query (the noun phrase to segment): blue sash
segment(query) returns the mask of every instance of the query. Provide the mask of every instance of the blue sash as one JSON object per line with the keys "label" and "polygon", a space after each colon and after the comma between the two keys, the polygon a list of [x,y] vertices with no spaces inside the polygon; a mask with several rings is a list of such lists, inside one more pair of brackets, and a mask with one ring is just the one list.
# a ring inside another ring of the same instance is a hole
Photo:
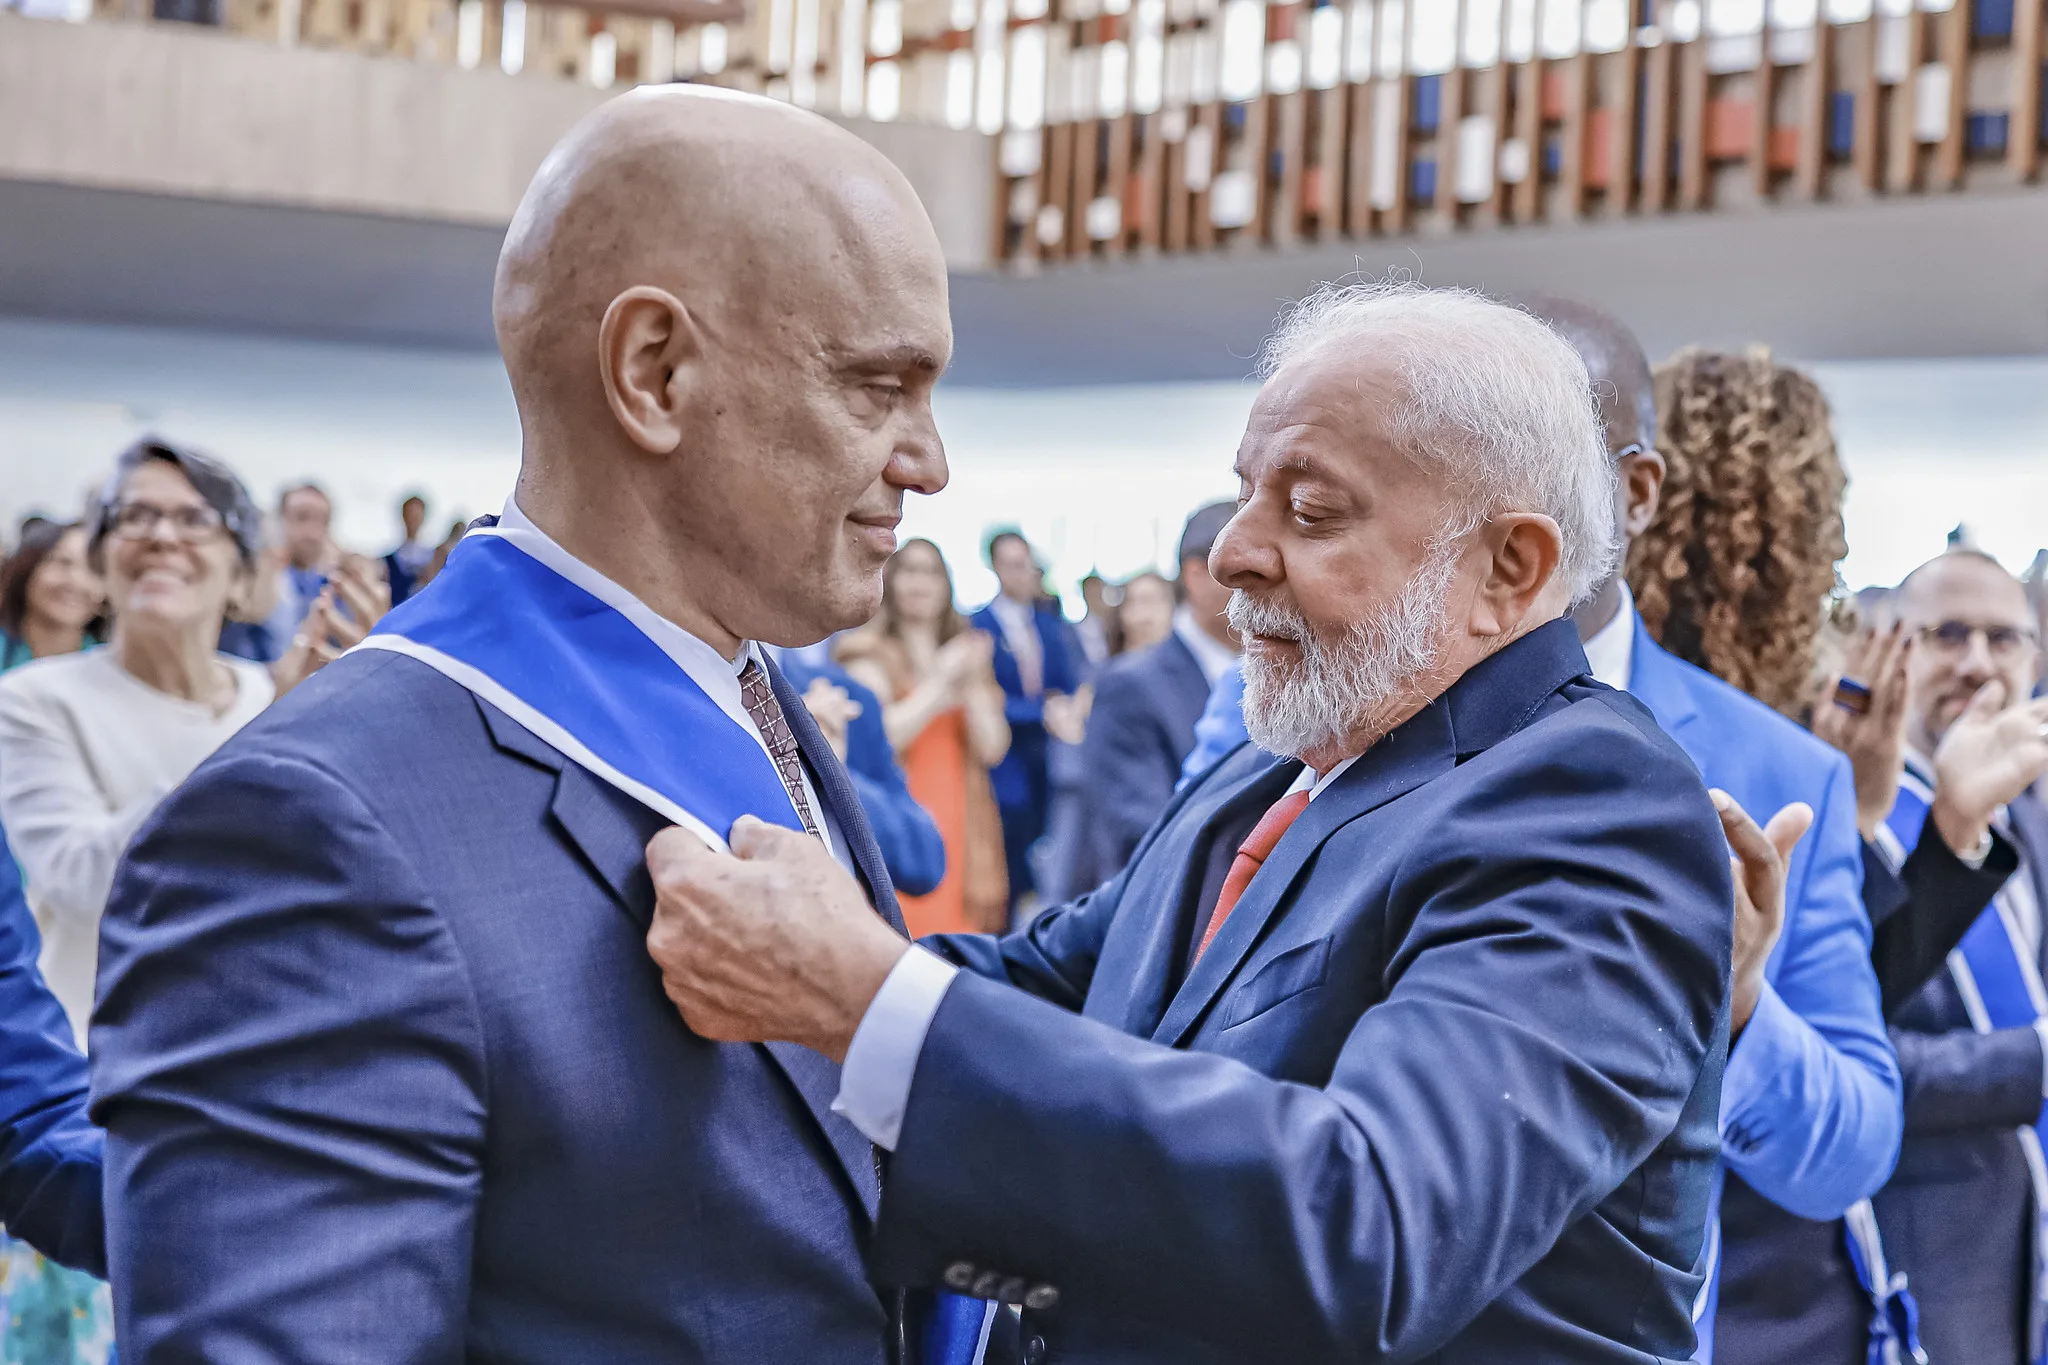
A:
{"label": "blue sash", "polygon": [[[2032,1027],[2048,1010],[2048,992],[2044,992],[2040,970],[2001,892],[1970,926],[1947,962],[1974,1029],[1983,1034],[1999,1029]],[[2034,1259],[2029,1312],[2028,1360],[2034,1365],[2048,1365],[2048,1164],[2043,1160],[2044,1139],[2048,1139],[2048,1103],[2032,1125],[2017,1129],[2034,1187]],[[1919,840],[1933,794],[1917,774],[1908,769],[1879,841],[1881,849],[1897,868]]]}
{"label": "blue sash", "polygon": [[[594,585],[618,599],[610,603],[528,552],[552,550],[522,531],[483,525],[463,538],[431,585],[389,612],[359,648],[388,651],[416,658],[501,710],[583,769],[723,851],[726,833],[743,813],[801,832],[803,826],[770,756],[753,729],[710,697],[635,616],[652,617],[643,605],[592,575]],[[979,1365],[997,1304],[940,1292],[919,1332],[923,1365]]]}

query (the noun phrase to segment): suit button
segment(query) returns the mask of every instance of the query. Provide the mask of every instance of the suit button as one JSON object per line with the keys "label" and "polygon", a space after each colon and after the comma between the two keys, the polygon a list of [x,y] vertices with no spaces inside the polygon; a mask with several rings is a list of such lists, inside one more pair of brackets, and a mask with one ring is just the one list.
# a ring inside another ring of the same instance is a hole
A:
{"label": "suit button", "polygon": [[1023,1301],[1026,1290],[1026,1282],[1020,1278],[1011,1278],[1004,1281],[994,1296],[997,1301],[1004,1304],[1018,1304]]}
{"label": "suit button", "polygon": [[1060,1297],[1059,1292],[1055,1287],[1048,1285],[1037,1285],[1024,1294],[1022,1301],[1023,1306],[1034,1311],[1047,1311],[1056,1307]]}
{"label": "suit button", "polygon": [[993,1299],[1002,1283],[1002,1277],[994,1271],[985,1271],[976,1277],[967,1292],[972,1296],[983,1299]]}
{"label": "suit button", "polygon": [[962,1261],[953,1263],[947,1267],[943,1273],[943,1280],[947,1287],[959,1291],[967,1291],[974,1281],[975,1269],[970,1263]]}
{"label": "suit button", "polygon": [[1024,1365],[1044,1365],[1047,1358],[1047,1348],[1045,1340],[1042,1336],[1034,1334],[1025,1338],[1023,1345],[1023,1357]]}

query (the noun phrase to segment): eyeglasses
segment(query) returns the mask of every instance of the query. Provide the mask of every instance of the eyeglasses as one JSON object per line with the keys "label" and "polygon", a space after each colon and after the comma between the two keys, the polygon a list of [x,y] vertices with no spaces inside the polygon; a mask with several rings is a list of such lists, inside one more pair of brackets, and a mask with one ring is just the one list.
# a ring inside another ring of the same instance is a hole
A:
{"label": "eyeglasses", "polygon": [[1644,443],[1637,442],[1628,444],[1618,451],[1613,453],[1612,460],[1617,464],[1636,455],[1644,453],[1648,448]]}
{"label": "eyeglasses", "polygon": [[1982,626],[1963,621],[1951,620],[1920,628],[1919,635],[1924,645],[1938,655],[1955,657],[1966,652],[1977,635],[1983,635],[1988,653],[1995,660],[2009,660],[2035,645],[2036,635],[2032,630],[2008,625]]}
{"label": "eyeglasses", "polygon": [[140,540],[153,536],[160,525],[169,525],[171,537],[185,543],[199,543],[225,527],[224,519],[217,509],[206,503],[189,504],[168,508],[140,502],[125,502],[114,507],[108,516],[113,535],[123,539]]}

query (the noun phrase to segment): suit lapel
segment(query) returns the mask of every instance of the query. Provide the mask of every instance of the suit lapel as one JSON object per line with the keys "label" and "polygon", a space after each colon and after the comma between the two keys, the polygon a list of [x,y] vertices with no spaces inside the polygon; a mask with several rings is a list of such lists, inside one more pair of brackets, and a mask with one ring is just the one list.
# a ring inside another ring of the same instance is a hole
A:
{"label": "suit lapel", "polygon": [[1210,945],[1190,971],[1152,1036],[1154,1041],[1177,1047],[1187,1039],[1264,935],[1282,901],[1311,858],[1339,827],[1401,796],[1454,766],[1456,756],[1447,707],[1441,698],[1372,749],[1313,800],[1277,844]]}
{"label": "suit lapel", "polygon": [[[1698,710],[1682,664],[1653,640],[1638,613],[1635,619],[1628,691],[1649,709],[1661,728],[1683,744],[1684,733],[1697,717]],[[1697,766],[1700,757],[1693,755]]]}
{"label": "suit lapel", "polygon": [[[477,704],[498,746],[558,774],[550,811],[565,837],[643,936],[651,923],[655,899],[645,856],[646,844],[670,823],[665,818],[572,763],[500,711],[479,699]],[[838,1089],[839,1068],[823,1057],[796,1044],[770,1043],[761,1048],[799,1094],[871,1218],[876,1214],[879,1194],[872,1147],[850,1123],[830,1110]],[[797,698],[789,717],[794,731],[799,718],[829,758],[830,752]],[[896,907],[884,874],[880,885],[892,912]],[[779,698],[788,688],[775,674]],[[852,832],[842,819],[841,826],[851,840]]]}

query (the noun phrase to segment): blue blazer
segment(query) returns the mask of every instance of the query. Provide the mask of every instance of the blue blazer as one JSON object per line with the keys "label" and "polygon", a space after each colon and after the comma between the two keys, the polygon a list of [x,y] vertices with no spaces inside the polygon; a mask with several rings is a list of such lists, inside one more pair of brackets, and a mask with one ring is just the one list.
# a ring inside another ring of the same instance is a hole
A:
{"label": "blue blazer", "polygon": [[777,660],[793,691],[800,697],[817,677],[843,688],[862,710],[848,727],[845,767],[896,890],[911,895],[927,895],[942,882],[946,867],[946,853],[941,835],[931,817],[913,796],[887,736],[880,699],[835,662],[811,662],[786,652]]}
{"label": "blue blazer", "polygon": [[[2016,1129],[2033,1124],[2041,1112],[2044,1068],[2040,1038],[2032,1027],[1976,1033],[1954,979],[1945,971],[1926,984],[1896,1015],[1893,1032],[1905,1085],[1905,1140],[1897,1169],[1874,1203],[1892,1265],[1905,1271],[1921,1307],[1923,1340],[1930,1357],[1942,1365],[2001,1365],[2025,1358],[2034,1248],[2035,1189]],[[2010,806],[2013,830],[2038,904],[2048,907],[2048,811],[2036,797],[2026,794]]]}
{"label": "blue blazer", "polygon": [[1188,1365],[1228,1362],[1645,1362],[1688,1355],[1713,1174],[1731,942],[1727,848],[1697,772],[1635,701],[1591,681],[1572,625],[1550,623],[1489,658],[1333,781],[1283,837],[1207,952],[1182,979],[1195,927],[1240,838],[1301,770],[1246,747],[1175,799],[1118,879],[1009,937],[933,941],[963,967],[933,1017],[916,1072],[873,1254],[878,1275],[906,1283],[1012,1278],[1057,1289],[1058,1306],[1027,1314],[1026,1359]]}
{"label": "blue blazer", "polygon": [[63,1010],[44,985],[37,967],[39,936],[24,898],[15,861],[0,833],[0,1220],[10,1234],[60,1263],[98,1275],[105,1275],[105,1244],[101,1186],[103,1136],[86,1118],[87,1070]]}
{"label": "blue blazer", "polygon": [[[878,1192],[872,1146],[832,1111],[838,1068],[802,1047],[711,1043],[691,1034],[666,996],[644,944],[653,898],[643,850],[664,822],[437,673],[405,656],[357,652],[326,668],[222,746],[144,825],[118,872],[106,915],[94,1031],[94,1115],[106,1126],[110,1261],[123,1361],[413,1365],[481,1359],[511,1365],[748,1365],[787,1360],[883,1365],[895,1315],[861,1264]],[[879,912],[900,927],[890,881],[850,785],[795,694],[771,667],[776,694]]]}
{"label": "blue blazer", "polygon": [[[1707,784],[1727,791],[1760,823],[1794,800],[1812,805],[1816,823],[1794,851],[1788,871],[1786,923],[1766,970],[1768,984],[1751,1021],[1731,1052],[1723,1088],[1721,1126],[1725,1168],[1771,1204],[1807,1220],[1834,1220],[1883,1184],[1897,1157],[1902,1126],[1900,1077],[1880,1009],[1878,984],[1870,962],[1871,931],[1861,898],[1862,858],[1851,772],[1844,756],[1753,698],[1661,649],[1637,619],[1630,690],[1694,761]],[[1722,1248],[1719,1302],[1703,1326],[1702,1359],[1720,1330],[1742,1331],[1748,1304],[1787,1295],[1790,1268],[1771,1248],[1730,1232]],[[1845,1258],[1828,1274],[1847,1274]]]}
{"label": "blue blazer", "polygon": [[1046,742],[1042,733],[1044,697],[1047,693],[1073,694],[1081,684],[1082,653],[1070,627],[1054,606],[1040,605],[1033,618],[1040,645],[1042,688],[1037,694],[1026,694],[1017,658],[991,606],[973,614],[970,625],[989,634],[994,641],[993,672],[1006,697],[1006,717],[1012,727],[1012,743],[1003,760],[991,772],[991,784],[999,807],[1014,808],[1044,800]]}
{"label": "blue blazer", "polygon": [[1174,793],[1183,763],[1195,744],[1195,726],[1208,700],[1210,684],[1192,650],[1175,634],[1149,649],[1109,661],[1098,676],[1083,751],[1083,778],[1092,847],[1091,865],[1107,877],[1122,868]]}

